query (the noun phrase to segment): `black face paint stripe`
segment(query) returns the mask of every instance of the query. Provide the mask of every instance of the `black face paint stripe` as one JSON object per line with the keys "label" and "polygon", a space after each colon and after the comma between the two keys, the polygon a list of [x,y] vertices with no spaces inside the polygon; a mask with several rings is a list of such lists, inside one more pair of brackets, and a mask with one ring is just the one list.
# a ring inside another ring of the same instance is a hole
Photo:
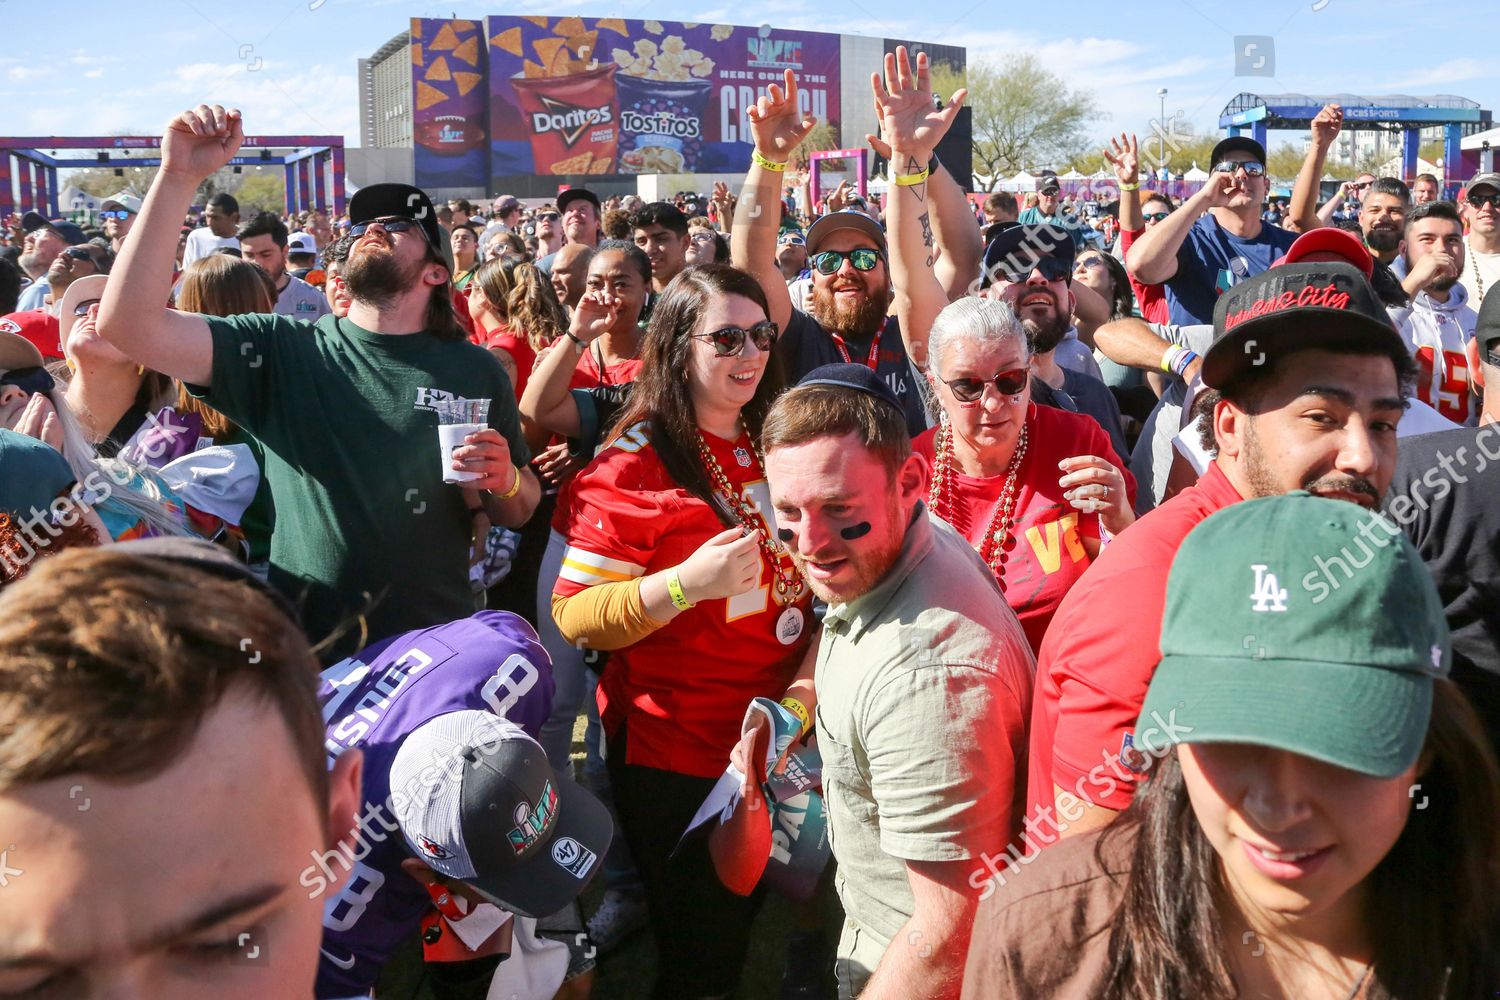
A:
{"label": "black face paint stripe", "polygon": [[855,540],[869,533],[872,529],[872,525],[868,522],[861,522],[855,525],[841,529],[840,533],[843,540]]}
{"label": "black face paint stripe", "polygon": [[792,530],[787,528],[778,528],[777,533],[779,539],[783,542],[791,542],[794,538],[794,534]]}

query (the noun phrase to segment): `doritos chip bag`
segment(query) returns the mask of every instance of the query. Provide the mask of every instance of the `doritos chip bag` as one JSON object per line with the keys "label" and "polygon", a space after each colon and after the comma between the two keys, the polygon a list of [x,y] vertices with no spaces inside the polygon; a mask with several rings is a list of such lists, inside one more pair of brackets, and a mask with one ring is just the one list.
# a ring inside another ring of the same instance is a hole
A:
{"label": "doritos chip bag", "polygon": [[614,78],[617,67],[611,63],[594,69],[563,76],[531,78],[517,77],[512,81],[530,132],[535,173],[545,175],[569,175],[607,172],[613,165],[617,148],[619,111]]}

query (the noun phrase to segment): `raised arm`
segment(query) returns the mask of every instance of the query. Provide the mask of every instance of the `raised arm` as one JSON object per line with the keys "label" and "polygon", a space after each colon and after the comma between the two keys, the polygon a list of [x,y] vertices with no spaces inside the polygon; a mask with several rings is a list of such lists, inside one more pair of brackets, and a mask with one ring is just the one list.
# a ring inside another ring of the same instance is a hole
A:
{"label": "raised arm", "polygon": [[596,289],[584,292],[572,315],[567,335],[552,345],[531,375],[519,404],[523,425],[533,424],[550,432],[567,437],[577,437],[581,429],[579,408],[570,391],[571,378],[588,345],[604,334],[617,319],[620,301],[606,289]]}
{"label": "raised arm", "polygon": [[1316,215],[1322,226],[1332,225],[1332,217],[1338,210],[1349,192],[1350,181],[1343,181],[1335,193],[1324,205],[1319,208]]}
{"label": "raised arm", "polygon": [[193,384],[208,384],[212,373],[213,347],[209,328],[201,316],[167,309],[181,222],[201,182],[235,156],[245,136],[239,110],[201,105],[183,113],[169,123],[161,144],[162,165],[147,194],[140,213],[114,267],[99,307],[98,334],[141,365]]}
{"label": "raised arm", "polygon": [[959,90],[940,111],[934,108],[926,53],[919,53],[915,73],[904,45],[885,57],[884,73],[872,73],[872,87],[882,123],[882,130],[889,142],[892,182],[887,198],[891,274],[898,319],[909,357],[920,371],[927,369],[927,340],[933,320],[948,303],[948,295],[934,272],[933,185],[926,172],[933,150],[956,116],[967,91]]}
{"label": "raised arm", "polygon": [[1118,219],[1121,230],[1136,232],[1144,228],[1139,189],[1139,164],[1138,141],[1135,134],[1122,133],[1118,138],[1111,137],[1109,147],[1103,151],[1103,157],[1111,166],[1117,179],[1120,193]]}
{"label": "raised arm", "polygon": [[[1167,352],[1175,346],[1171,341],[1157,334],[1149,324],[1137,318],[1127,317],[1102,324],[1095,332],[1095,345],[1107,357],[1119,364],[1149,372],[1163,372],[1162,361],[1168,360]],[[1189,382],[1201,369],[1202,359],[1195,357],[1188,365],[1182,377]]]}
{"label": "raised arm", "polygon": [[784,331],[790,321],[792,306],[784,278],[776,262],[775,245],[780,222],[781,190],[785,167],[792,153],[816,124],[816,117],[799,113],[797,102],[798,87],[793,70],[785,70],[785,88],[772,83],[747,114],[754,143],[754,154],[735,210],[731,232],[732,263],[753,276],[760,283],[769,304],[768,318]]}
{"label": "raised arm", "polygon": [[1320,111],[1311,124],[1311,142],[1293,188],[1289,211],[1290,219],[1300,233],[1321,227],[1327,223],[1316,210],[1320,181],[1329,151],[1341,128],[1343,113],[1339,104],[1328,104]]}
{"label": "raised arm", "polygon": [[1126,266],[1141,284],[1159,284],[1171,280],[1177,272],[1177,255],[1190,230],[1199,217],[1212,208],[1229,204],[1228,191],[1234,184],[1234,175],[1213,173],[1202,188],[1166,218],[1145,232],[1135,240],[1127,254]]}

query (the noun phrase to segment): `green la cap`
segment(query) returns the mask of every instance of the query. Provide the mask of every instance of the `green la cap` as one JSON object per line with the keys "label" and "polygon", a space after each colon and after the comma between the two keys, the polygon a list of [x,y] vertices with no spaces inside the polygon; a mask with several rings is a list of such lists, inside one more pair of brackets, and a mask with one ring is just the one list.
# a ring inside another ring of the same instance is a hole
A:
{"label": "green la cap", "polygon": [[0,513],[23,519],[33,516],[33,511],[47,511],[50,504],[74,482],[75,477],[63,457],[51,446],[27,435],[0,427]]}
{"label": "green la cap", "polygon": [[1391,778],[1414,764],[1423,746],[1430,717],[1433,679],[1448,674],[1452,652],[1444,609],[1425,564],[1398,527],[1358,505],[1299,492],[1244,501],[1212,515],[1185,537],[1170,570],[1160,645],[1162,653],[1139,718],[1134,743],[1145,752],[1163,754],[1174,743],[1246,743],[1287,750],[1368,775]]}

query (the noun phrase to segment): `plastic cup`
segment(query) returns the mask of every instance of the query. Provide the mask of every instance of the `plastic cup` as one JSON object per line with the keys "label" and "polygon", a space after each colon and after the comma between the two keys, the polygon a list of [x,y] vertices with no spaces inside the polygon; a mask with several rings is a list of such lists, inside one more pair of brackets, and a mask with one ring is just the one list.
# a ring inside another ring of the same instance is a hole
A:
{"label": "plastic cup", "polygon": [[464,444],[467,436],[486,428],[490,399],[453,399],[435,401],[434,406],[438,416],[438,434],[443,482],[452,483],[471,481],[481,478],[481,473],[453,469],[453,451]]}

